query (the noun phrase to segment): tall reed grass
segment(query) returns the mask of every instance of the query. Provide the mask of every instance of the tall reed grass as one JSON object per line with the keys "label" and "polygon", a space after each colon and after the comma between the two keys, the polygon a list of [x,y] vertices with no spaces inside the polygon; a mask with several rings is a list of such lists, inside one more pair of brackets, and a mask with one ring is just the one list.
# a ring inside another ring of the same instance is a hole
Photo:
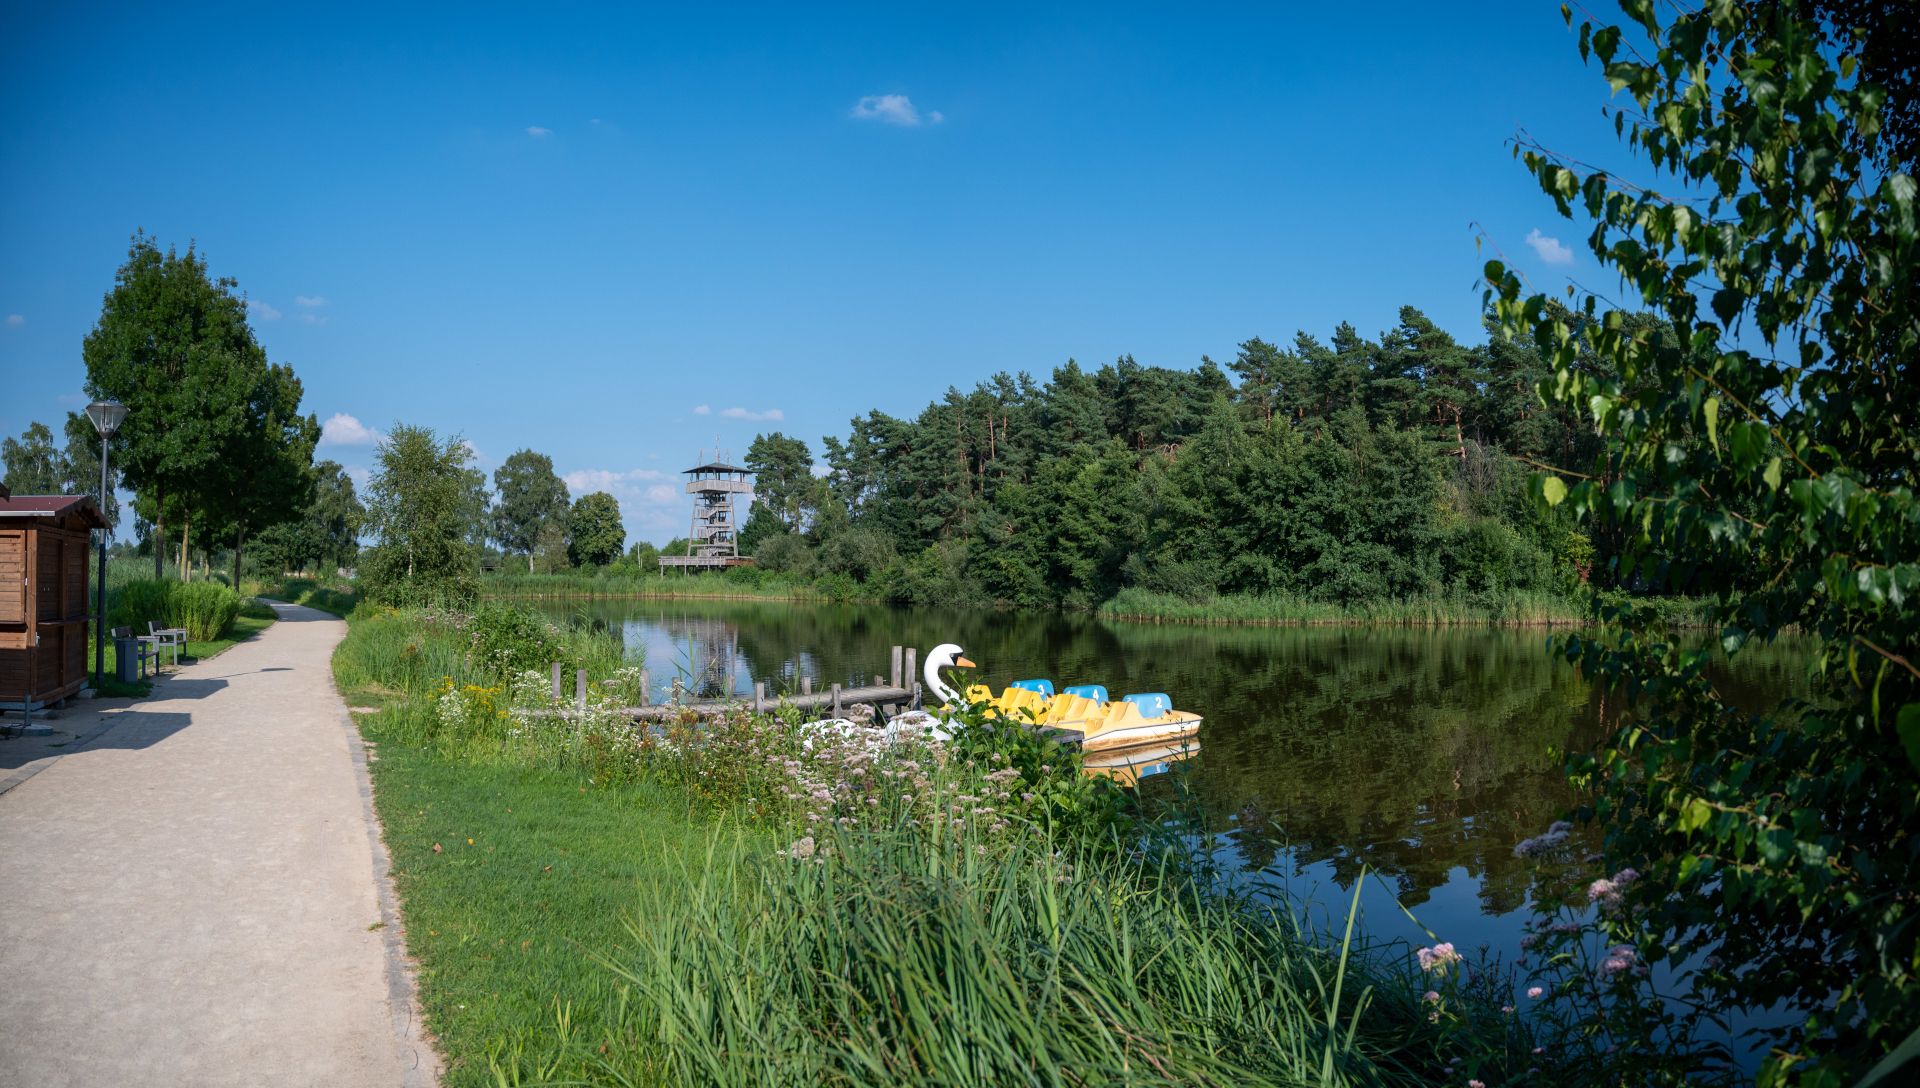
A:
{"label": "tall reed grass", "polygon": [[[826,834],[813,858],[750,858],[724,836],[672,886],[646,885],[629,928],[632,950],[607,955],[604,962],[631,987],[610,1037],[624,1042],[595,1060],[606,1082],[628,1084],[792,1085],[1435,1084],[1448,1047],[1441,1030],[1418,1009],[1414,982],[1347,935],[1317,934],[1299,913],[1201,889],[1173,869],[1145,867],[1114,851],[1067,855],[1037,836],[989,847],[971,832],[937,828]],[[1516,1030],[1499,1051],[1528,1052]]]}
{"label": "tall reed grass", "polygon": [[736,570],[695,575],[574,571],[554,573],[501,573],[482,576],[479,585],[481,594],[488,597],[610,599],[633,598],[697,598],[791,600],[822,600],[825,596],[804,580],[744,567]]}
{"label": "tall reed grass", "polygon": [[219,638],[240,613],[244,601],[236,591],[224,585],[211,582],[182,582],[150,579],[130,581],[120,586],[109,610],[111,623],[134,627],[139,634],[146,634],[148,623],[186,629],[190,641],[209,642]]}
{"label": "tall reed grass", "polygon": [[1579,602],[1551,594],[1519,591],[1463,597],[1431,597],[1342,603],[1319,601],[1290,594],[1227,595],[1196,602],[1174,595],[1126,587],[1098,609],[1100,616],[1115,619],[1207,624],[1263,625],[1316,625],[1361,624],[1419,626],[1543,626],[1576,625],[1592,622],[1586,607]]}

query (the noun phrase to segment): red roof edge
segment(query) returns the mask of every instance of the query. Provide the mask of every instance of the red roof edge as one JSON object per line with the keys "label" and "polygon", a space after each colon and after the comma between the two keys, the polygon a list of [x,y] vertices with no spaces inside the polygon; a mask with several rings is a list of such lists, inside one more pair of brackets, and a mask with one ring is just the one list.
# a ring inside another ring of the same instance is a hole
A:
{"label": "red roof edge", "polygon": [[107,528],[107,523],[97,504],[91,496],[18,496],[0,495],[0,518],[55,517],[67,515],[81,516],[93,528]]}

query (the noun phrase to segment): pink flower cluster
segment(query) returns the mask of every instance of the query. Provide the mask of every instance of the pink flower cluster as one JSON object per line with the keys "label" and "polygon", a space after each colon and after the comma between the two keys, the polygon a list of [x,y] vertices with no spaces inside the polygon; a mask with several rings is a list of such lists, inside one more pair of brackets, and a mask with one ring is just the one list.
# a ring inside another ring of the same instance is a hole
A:
{"label": "pink flower cluster", "polygon": [[1588,887],[1588,900],[1598,905],[1603,912],[1611,915],[1618,912],[1623,903],[1623,894],[1626,888],[1639,878],[1637,871],[1631,868],[1624,868],[1609,878],[1604,878],[1593,881]]}
{"label": "pink flower cluster", "polygon": [[1646,974],[1646,966],[1638,963],[1636,950],[1630,945],[1617,945],[1608,950],[1607,956],[1600,965],[1599,970],[1602,978],[1612,978],[1626,972],[1642,975]]}
{"label": "pink flower cluster", "polygon": [[1429,972],[1443,971],[1453,963],[1460,961],[1462,957],[1450,942],[1443,942],[1431,947],[1421,947],[1416,952],[1416,957],[1422,970]]}

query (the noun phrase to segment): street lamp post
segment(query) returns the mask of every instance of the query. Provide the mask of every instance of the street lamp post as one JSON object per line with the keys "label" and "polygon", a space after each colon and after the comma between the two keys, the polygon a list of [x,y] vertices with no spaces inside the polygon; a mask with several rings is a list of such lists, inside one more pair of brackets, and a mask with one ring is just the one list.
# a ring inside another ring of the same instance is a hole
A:
{"label": "street lamp post", "polygon": [[[100,504],[102,520],[107,519],[108,501],[108,467],[109,443],[128,411],[126,406],[112,399],[91,403],[85,411],[102,438]],[[104,648],[106,616],[107,549],[111,531],[110,525],[102,529],[98,558],[98,582],[96,590],[96,610],[95,627],[96,643],[95,684],[97,689],[104,684]]]}

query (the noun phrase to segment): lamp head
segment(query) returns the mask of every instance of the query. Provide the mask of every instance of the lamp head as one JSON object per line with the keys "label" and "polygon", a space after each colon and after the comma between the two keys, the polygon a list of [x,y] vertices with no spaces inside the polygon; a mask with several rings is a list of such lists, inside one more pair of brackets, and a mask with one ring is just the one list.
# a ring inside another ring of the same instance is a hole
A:
{"label": "lamp head", "polygon": [[129,410],[125,405],[113,400],[95,401],[87,407],[86,412],[99,434],[104,438],[111,438],[116,433]]}

